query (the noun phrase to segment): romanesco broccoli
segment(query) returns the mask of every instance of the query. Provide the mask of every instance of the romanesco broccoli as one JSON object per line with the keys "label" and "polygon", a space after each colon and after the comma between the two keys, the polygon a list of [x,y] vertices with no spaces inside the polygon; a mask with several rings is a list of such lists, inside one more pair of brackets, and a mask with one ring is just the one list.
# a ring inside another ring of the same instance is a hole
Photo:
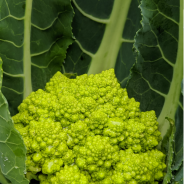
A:
{"label": "romanesco broccoli", "polygon": [[126,89],[122,89],[115,76],[113,68],[99,74],[91,75],[84,74],[73,79],[69,79],[59,72],[54,75],[46,85],[45,90],[40,89],[30,94],[18,107],[19,113],[13,117],[14,125],[23,137],[27,150],[27,157],[26,164],[27,170],[39,175],[40,184],[123,184],[127,183],[132,184],[155,184],[163,178],[165,166],[165,155],[161,152],[155,149],[161,139],[160,133],[158,130],[158,122],[154,111],[141,112],[139,107],[140,103],[136,102],[134,98],[129,98]]}

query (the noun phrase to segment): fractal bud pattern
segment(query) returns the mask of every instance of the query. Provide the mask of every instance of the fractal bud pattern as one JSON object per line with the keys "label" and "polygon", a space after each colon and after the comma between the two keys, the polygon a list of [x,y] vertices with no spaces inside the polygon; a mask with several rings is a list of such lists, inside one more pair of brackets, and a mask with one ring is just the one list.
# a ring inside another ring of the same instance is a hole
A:
{"label": "fractal bud pattern", "polygon": [[56,73],[45,86],[45,90],[40,89],[32,93],[22,102],[18,108],[19,112],[13,118],[15,128],[19,131],[23,138],[27,149],[27,157],[26,164],[27,170],[35,173],[39,172],[39,179],[41,184],[109,184],[154,184],[163,179],[165,166],[165,155],[156,149],[156,147],[161,139],[161,135],[158,129],[158,125],[157,118],[154,111],[140,112],[140,103],[136,102],[134,98],[129,98],[126,89],[121,88],[114,73],[114,69],[110,69],[99,74],[93,75],[84,74],[73,79],[69,79],[59,72]]}

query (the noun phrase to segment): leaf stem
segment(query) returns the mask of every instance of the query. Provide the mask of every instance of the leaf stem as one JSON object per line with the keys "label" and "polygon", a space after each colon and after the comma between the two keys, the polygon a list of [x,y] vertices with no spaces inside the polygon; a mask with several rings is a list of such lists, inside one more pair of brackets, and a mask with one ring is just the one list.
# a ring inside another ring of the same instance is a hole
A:
{"label": "leaf stem", "polygon": [[30,48],[31,30],[31,20],[32,4],[32,0],[26,0],[25,18],[24,19],[24,39],[23,56],[23,60],[24,78],[24,93],[23,98],[25,99],[32,91],[31,74],[31,53]]}
{"label": "leaf stem", "polygon": [[122,42],[122,35],[125,25],[127,17],[127,16],[131,2],[131,0],[117,0],[113,2],[115,3],[114,4],[110,18],[110,21],[106,23],[106,26],[103,38],[102,39],[101,44],[98,50],[94,55],[92,58],[91,64],[88,71],[88,74],[95,74],[99,73],[104,70],[111,69],[109,68],[114,68],[119,50],[120,47]]}

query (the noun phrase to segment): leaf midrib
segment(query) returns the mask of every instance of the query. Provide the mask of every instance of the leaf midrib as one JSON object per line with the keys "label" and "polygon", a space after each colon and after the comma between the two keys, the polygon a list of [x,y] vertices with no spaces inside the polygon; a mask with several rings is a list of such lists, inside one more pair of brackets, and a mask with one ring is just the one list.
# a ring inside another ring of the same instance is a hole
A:
{"label": "leaf midrib", "polygon": [[128,0],[124,1],[120,0],[115,0],[114,3],[112,11],[109,22],[106,23],[106,26],[103,38],[102,39],[100,46],[97,52],[93,55],[90,67],[89,66],[88,74],[94,74],[99,73],[104,70],[111,69],[109,68],[114,68],[119,50],[120,47],[123,40],[122,39],[122,35],[125,25],[130,5],[132,0]]}
{"label": "leaf midrib", "polygon": [[24,89],[23,98],[25,99],[32,91],[31,71],[31,53],[30,48],[31,30],[31,20],[32,4],[32,0],[26,0],[25,16],[24,19],[24,38],[23,55],[23,64],[24,82]]}

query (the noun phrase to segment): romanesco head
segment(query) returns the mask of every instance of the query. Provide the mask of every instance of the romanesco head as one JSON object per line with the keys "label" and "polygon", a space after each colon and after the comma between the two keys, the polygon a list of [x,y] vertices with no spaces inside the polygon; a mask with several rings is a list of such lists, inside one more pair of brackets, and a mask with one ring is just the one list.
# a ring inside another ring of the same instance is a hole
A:
{"label": "romanesco head", "polygon": [[164,155],[159,151],[155,149],[161,139],[160,133],[158,130],[158,124],[154,111],[140,112],[140,103],[136,102],[134,98],[129,98],[126,89],[121,88],[114,73],[114,69],[110,69],[99,74],[93,75],[84,74],[73,79],[69,79],[59,72],[56,73],[45,86],[45,90],[40,89],[30,94],[18,107],[19,113],[13,117],[15,128],[19,131],[23,138],[27,149],[27,158],[26,163],[27,169],[35,173],[42,172],[39,177],[41,184],[58,184],[62,183],[73,184],[122,184],[127,183],[132,184],[153,183],[163,178],[163,169],[165,168],[164,159]]}

